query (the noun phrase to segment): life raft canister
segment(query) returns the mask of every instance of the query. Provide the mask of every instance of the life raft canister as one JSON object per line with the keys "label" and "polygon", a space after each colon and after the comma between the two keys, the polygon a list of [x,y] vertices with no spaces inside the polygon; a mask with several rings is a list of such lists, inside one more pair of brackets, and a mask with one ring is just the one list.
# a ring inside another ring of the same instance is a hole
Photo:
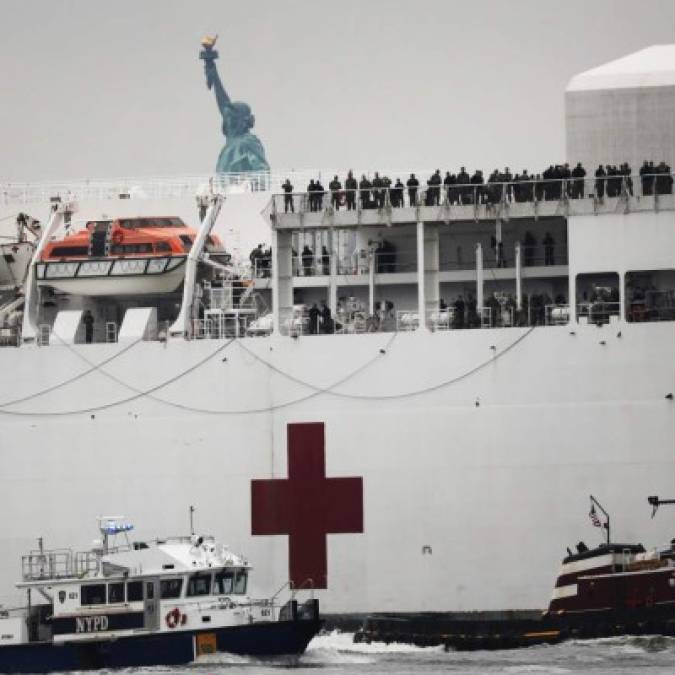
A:
{"label": "life raft canister", "polygon": [[112,242],[116,245],[120,245],[124,240],[124,233],[122,230],[118,229],[113,232],[112,237]]}

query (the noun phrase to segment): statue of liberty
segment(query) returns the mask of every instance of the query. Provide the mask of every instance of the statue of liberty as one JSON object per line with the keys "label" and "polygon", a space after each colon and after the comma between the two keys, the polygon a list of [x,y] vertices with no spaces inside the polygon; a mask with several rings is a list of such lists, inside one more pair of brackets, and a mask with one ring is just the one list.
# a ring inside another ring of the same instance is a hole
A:
{"label": "statue of liberty", "polygon": [[262,144],[258,137],[250,132],[255,122],[250,106],[243,102],[231,101],[220,79],[215,63],[218,53],[214,48],[217,37],[205,37],[202,42],[203,49],[199,56],[204,61],[204,65],[207,87],[214,90],[217,102],[222,118],[222,130],[226,138],[226,142],[218,158],[216,169],[218,173],[268,172],[270,168],[265,157],[265,152]]}

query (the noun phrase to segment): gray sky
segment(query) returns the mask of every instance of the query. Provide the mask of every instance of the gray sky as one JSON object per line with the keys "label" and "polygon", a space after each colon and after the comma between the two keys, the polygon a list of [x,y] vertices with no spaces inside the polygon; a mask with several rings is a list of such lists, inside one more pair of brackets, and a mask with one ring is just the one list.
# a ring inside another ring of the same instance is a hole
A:
{"label": "gray sky", "polygon": [[207,33],[219,33],[220,74],[232,98],[249,102],[257,118],[256,129],[273,168],[347,167],[485,168],[537,169],[564,158],[563,91],[571,75],[651,44],[672,42],[675,8],[673,0],[568,0],[553,3],[540,0],[485,1],[423,0],[309,0],[206,1],[148,0],[2,0],[0,31],[0,180],[30,180],[137,175],[206,173],[213,170],[223,140],[213,94],[207,91],[198,55],[200,38]]}

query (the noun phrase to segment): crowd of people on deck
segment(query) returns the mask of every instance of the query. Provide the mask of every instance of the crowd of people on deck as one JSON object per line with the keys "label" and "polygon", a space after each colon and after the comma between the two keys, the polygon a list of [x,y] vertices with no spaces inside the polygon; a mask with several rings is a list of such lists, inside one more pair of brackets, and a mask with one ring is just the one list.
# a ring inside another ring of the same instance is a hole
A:
{"label": "crowd of people on deck", "polygon": [[[338,211],[341,207],[354,211],[359,203],[360,209],[379,209],[388,204],[395,208],[399,207],[408,206],[438,206],[446,201],[449,205],[496,204],[503,202],[527,202],[567,198],[578,199],[588,196],[603,197],[617,197],[622,194],[633,195],[632,170],[628,163],[599,165],[587,182],[586,170],[579,161],[572,169],[568,163],[552,165],[540,173],[532,174],[526,169],[514,175],[507,166],[502,172],[496,169],[485,179],[483,171],[477,169],[471,176],[463,165],[457,173],[447,171],[443,177],[439,168],[426,180],[426,189],[422,188],[419,178],[412,172],[404,184],[400,177],[395,180],[376,171],[372,179],[363,174],[358,182],[350,169],[343,183],[336,174],[325,189],[319,178],[310,180],[306,189],[307,209],[312,212],[320,211],[328,204]],[[643,195],[672,194],[673,182],[670,166],[663,161],[658,164],[645,160],[639,172]],[[283,184],[285,212],[294,212],[293,186],[288,178]]]}

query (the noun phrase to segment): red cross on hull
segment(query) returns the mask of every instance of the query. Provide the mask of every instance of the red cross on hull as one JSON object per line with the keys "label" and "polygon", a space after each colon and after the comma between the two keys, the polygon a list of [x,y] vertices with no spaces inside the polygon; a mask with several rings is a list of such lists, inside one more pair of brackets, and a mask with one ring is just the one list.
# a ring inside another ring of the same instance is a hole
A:
{"label": "red cross on hull", "polygon": [[327,534],[363,533],[363,485],[361,477],[327,478],[325,472],[325,444],[323,423],[288,424],[287,435],[288,479],[253,480],[251,485],[252,535],[289,535],[289,577],[295,587],[327,588]]}

